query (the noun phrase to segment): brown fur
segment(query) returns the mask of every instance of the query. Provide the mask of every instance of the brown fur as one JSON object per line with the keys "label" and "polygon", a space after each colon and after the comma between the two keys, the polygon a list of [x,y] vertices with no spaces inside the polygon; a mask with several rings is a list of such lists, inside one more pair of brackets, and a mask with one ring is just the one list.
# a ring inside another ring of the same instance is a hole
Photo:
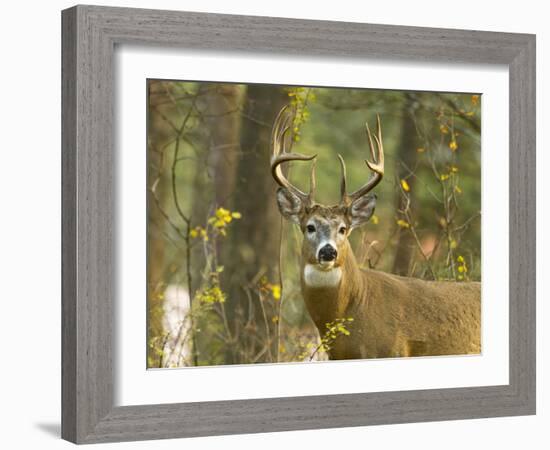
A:
{"label": "brown fur", "polygon": [[326,324],[338,318],[351,317],[355,320],[348,325],[351,335],[338,337],[329,353],[330,359],[355,359],[404,356],[449,355],[480,353],[480,321],[481,309],[480,298],[481,284],[477,282],[436,282],[398,276],[377,271],[359,269],[347,239],[339,251],[339,264],[342,269],[342,278],[338,286],[331,288],[311,288],[303,282],[304,266],[308,259],[303,257],[302,270],[302,292],[307,308],[321,335],[326,332]]}

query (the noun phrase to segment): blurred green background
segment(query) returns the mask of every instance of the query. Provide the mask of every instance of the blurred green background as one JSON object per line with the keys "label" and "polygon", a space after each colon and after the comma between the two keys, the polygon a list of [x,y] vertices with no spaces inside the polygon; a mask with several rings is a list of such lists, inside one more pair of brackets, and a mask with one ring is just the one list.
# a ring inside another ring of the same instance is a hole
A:
{"label": "blurred green background", "polygon": [[[365,121],[375,130],[377,113],[381,118],[385,157],[385,177],[376,189],[378,204],[371,222],[352,233],[351,242],[358,260],[363,267],[426,279],[481,280],[481,96],[474,93],[447,93],[192,82],[148,80],[147,180],[148,193],[147,366],[151,368],[322,360],[328,358],[319,348],[320,337],[301,300],[299,281],[300,229],[282,221],[275,200],[276,184],[270,175],[270,138],[273,121],[282,107],[289,104],[295,114],[292,133],[293,151],[318,155],[316,202],[330,204],[339,202],[339,167],[336,156],[340,152],[348,166],[348,191],[356,190],[370,175],[364,158],[370,158],[365,131]],[[308,187],[310,163],[296,162],[289,169],[290,180],[305,191]]]}

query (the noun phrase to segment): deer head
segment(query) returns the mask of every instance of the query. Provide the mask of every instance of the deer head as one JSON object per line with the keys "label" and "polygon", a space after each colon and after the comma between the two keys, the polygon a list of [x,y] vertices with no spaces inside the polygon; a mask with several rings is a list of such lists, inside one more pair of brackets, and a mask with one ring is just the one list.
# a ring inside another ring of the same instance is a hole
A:
{"label": "deer head", "polygon": [[[353,229],[367,223],[374,211],[376,202],[376,195],[369,192],[382,180],[384,172],[384,158],[380,120],[377,116],[377,133],[372,135],[367,123],[366,129],[369,146],[373,162],[366,160],[366,164],[373,171],[373,176],[361,187],[353,193],[347,193],[346,168],[342,155],[338,155],[341,169],[341,199],[338,205],[327,206],[316,203],[314,197],[316,183],[315,172],[315,155],[309,156],[290,152],[288,132],[292,124],[293,116],[286,106],[279,113],[274,124],[272,134],[272,146],[271,169],[274,179],[280,186],[277,192],[278,207],[283,217],[299,226],[304,236],[302,250],[303,263],[311,266],[318,270],[327,271],[342,266],[349,251],[348,237]],[[293,161],[313,161],[310,177],[310,193],[305,193],[290,183],[281,170],[281,163]]]}

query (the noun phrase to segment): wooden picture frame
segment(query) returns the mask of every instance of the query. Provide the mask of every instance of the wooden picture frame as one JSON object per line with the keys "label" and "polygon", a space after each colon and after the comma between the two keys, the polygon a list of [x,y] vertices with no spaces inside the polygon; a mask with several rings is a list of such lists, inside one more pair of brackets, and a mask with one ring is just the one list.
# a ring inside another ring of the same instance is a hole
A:
{"label": "wooden picture frame", "polygon": [[[535,35],[226,15],[89,6],[76,6],[62,12],[62,176],[63,237],[62,254],[62,438],[77,443],[88,443],[279,431],[535,414]],[[289,55],[303,54],[335,58],[347,57],[483,64],[503,64],[509,67],[510,220],[509,339],[509,385],[370,393],[115,407],[113,391],[113,326],[115,273],[114,248],[114,198],[113,55],[116,44],[134,44]]]}

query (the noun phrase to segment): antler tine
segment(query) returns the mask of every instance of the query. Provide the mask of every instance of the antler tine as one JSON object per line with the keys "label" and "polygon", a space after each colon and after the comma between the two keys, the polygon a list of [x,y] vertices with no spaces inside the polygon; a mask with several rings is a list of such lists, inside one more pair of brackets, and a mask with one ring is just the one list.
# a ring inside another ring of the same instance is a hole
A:
{"label": "antler tine", "polygon": [[368,130],[368,123],[367,125],[367,129],[369,137],[371,152],[374,161],[378,162],[374,163],[366,161],[367,165],[376,173],[379,173],[382,177],[384,174],[384,158],[382,138],[380,119],[379,115],[377,115],[377,134],[373,136],[376,142],[378,150],[377,156],[374,155],[374,150],[371,137],[370,130]]}
{"label": "antler tine", "polygon": [[290,183],[283,173],[280,167],[282,163],[296,160],[303,161],[310,161],[316,158],[316,154],[309,156],[297,153],[288,152],[285,145],[286,134],[291,126],[292,115],[288,110],[288,106],[284,106],[277,116],[272,131],[272,147],[271,168],[272,176],[279,185],[287,189],[304,200],[312,200],[313,195],[315,188],[315,181],[314,166],[312,169],[310,181],[310,185],[311,189],[308,195]]}
{"label": "antler tine", "polygon": [[340,163],[341,171],[341,183],[340,187],[341,195],[341,203],[343,204],[347,204],[349,200],[347,192],[347,174],[345,162],[343,158],[340,154],[337,154]]}
{"label": "antler tine", "polygon": [[281,152],[283,146],[283,142],[285,134],[289,127],[288,122],[290,114],[284,114],[287,108],[286,106],[280,110],[275,120],[274,124],[272,128],[271,138],[272,148],[272,158],[278,156]]}
{"label": "antler tine", "polygon": [[[373,176],[369,180],[369,181],[356,191],[348,195],[348,198],[353,201],[369,192],[382,180],[384,173],[384,156],[380,118],[377,114],[377,135],[372,135],[370,131],[368,123],[366,123],[366,131],[369,143],[370,152],[374,161],[365,160],[368,167],[374,172]],[[376,142],[376,149],[374,143],[374,142]]]}
{"label": "antler tine", "polygon": [[316,188],[316,176],[315,171],[316,163],[316,159],[313,159],[310,175],[310,190],[308,196],[308,198],[312,203],[315,192]]}

